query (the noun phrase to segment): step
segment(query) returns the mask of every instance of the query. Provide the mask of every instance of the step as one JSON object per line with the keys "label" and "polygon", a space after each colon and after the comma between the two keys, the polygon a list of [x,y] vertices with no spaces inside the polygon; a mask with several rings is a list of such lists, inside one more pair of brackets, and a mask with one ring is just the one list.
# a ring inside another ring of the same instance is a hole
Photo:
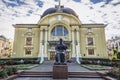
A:
{"label": "step", "polygon": [[74,78],[100,78],[100,76],[96,76],[86,75],[70,75],[67,77]]}
{"label": "step", "polygon": [[28,75],[26,74],[33,75],[49,75],[53,73],[23,73],[21,74]]}
{"label": "step", "polygon": [[18,77],[52,77],[52,75],[21,75]]}
{"label": "step", "polygon": [[79,72],[70,72],[67,74],[72,75],[100,75],[96,73],[91,73],[89,72],[90,73],[85,72],[87,73]]}

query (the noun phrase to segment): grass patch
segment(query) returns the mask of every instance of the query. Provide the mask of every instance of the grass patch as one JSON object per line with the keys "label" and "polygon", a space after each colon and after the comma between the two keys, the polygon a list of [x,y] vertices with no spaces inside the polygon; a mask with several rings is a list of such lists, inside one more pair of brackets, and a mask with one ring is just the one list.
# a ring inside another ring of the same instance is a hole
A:
{"label": "grass patch", "polygon": [[90,70],[108,70],[109,68],[109,66],[105,66],[97,65],[81,65],[81,66]]}
{"label": "grass patch", "polygon": [[18,70],[28,70],[34,67],[38,66],[38,64],[22,64],[18,65],[13,65],[16,66]]}

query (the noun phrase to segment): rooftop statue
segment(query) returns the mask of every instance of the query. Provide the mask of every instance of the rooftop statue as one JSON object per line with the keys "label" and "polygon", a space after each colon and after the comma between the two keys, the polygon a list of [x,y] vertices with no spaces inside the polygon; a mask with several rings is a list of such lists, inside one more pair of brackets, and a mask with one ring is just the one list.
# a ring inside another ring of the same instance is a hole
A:
{"label": "rooftop statue", "polygon": [[59,41],[59,45],[58,43],[55,49],[56,49],[56,62],[53,64],[59,65],[66,64],[65,56],[65,52],[67,48],[67,46],[63,44],[63,40],[61,38]]}

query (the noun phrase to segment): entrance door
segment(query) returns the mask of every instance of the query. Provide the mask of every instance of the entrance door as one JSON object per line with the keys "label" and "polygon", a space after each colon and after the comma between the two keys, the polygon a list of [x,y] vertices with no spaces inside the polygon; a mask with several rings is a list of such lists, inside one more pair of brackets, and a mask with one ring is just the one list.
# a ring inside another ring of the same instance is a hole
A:
{"label": "entrance door", "polygon": [[55,52],[51,51],[50,54],[50,60],[55,60]]}
{"label": "entrance door", "polygon": [[[55,60],[55,54],[56,56],[55,52],[51,51],[50,54],[50,60]],[[67,61],[69,58],[69,53],[67,53],[65,55]]]}
{"label": "entrance door", "polygon": [[66,55],[66,60],[70,59],[69,58],[69,53],[64,54]]}

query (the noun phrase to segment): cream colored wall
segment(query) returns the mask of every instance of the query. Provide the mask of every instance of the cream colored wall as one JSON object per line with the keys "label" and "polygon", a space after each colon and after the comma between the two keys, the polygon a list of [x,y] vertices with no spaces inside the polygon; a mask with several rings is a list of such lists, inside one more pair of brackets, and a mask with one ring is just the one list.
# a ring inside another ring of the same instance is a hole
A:
{"label": "cream colored wall", "polygon": [[[74,34],[74,37],[72,37],[72,30],[79,30],[80,47],[80,55],[81,53],[82,57],[91,58],[106,58],[108,57],[107,54],[106,44],[105,39],[104,26],[94,25],[95,26],[91,25],[87,24],[88,25],[82,25],[80,20],[77,18],[71,15],[63,13],[54,13],[49,15],[48,15],[39,20],[38,25],[40,26],[38,27],[34,27],[33,25],[32,29],[33,27],[33,34],[34,32],[33,39],[33,52],[31,56],[25,56],[24,51],[25,42],[25,38],[24,33],[26,33],[28,25],[27,27],[25,26],[16,26],[15,28],[15,32],[14,47],[13,52],[17,53],[12,56],[15,57],[40,57],[41,55],[41,49],[40,45],[41,41],[40,42],[41,36],[41,32],[39,31],[43,30],[47,30],[48,31],[47,34],[48,34],[47,39],[49,42],[51,39],[51,35],[50,37],[51,31],[55,25],[59,25],[61,24],[65,26],[69,31],[68,30],[69,34],[69,37],[68,35],[69,41],[73,41],[73,38],[76,42],[77,38],[76,40],[77,36],[77,34]],[[87,28],[90,27],[93,29],[95,48],[95,55],[93,56],[89,56],[87,52],[88,52],[86,48],[87,44]],[[71,43],[70,48],[71,48],[70,57],[74,57],[76,56],[75,47],[76,46],[75,41],[73,46],[73,43]],[[57,15],[62,15],[62,19],[61,21],[57,20]],[[48,52],[44,54],[44,57],[48,57],[49,59],[49,55],[50,56]],[[47,48],[48,47],[46,50],[50,49],[49,48],[49,44],[47,44]],[[45,37],[46,35],[46,33],[42,35]],[[85,54],[86,56],[83,55]],[[98,55],[99,53],[99,57]],[[44,40],[45,42],[45,39]],[[72,51],[73,50],[75,51]]]}
{"label": "cream colored wall", "polygon": [[27,36],[27,35],[24,34],[26,33],[28,28],[24,27],[25,28],[21,27],[23,28],[18,27],[20,28],[15,28],[15,32],[14,41],[13,49],[13,53],[12,57],[17,57],[15,58],[20,57],[37,57],[38,55],[38,51],[39,53],[38,49],[39,45],[38,46],[39,42],[39,28],[33,28],[35,27],[32,28],[33,36],[32,34],[33,40],[33,46],[32,44],[33,48],[32,51],[32,55],[28,56],[25,55],[25,48],[26,44],[25,46],[26,42],[25,40]]}
{"label": "cream colored wall", "polygon": [[[81,46],[80,44],[81,48],[81,53],[83,57],[90,58],[108,58],[106,45],[105,36],[104,27],[100,27],[102,28],[92,28],[93,32],[93,36],[92,34],[94,45],[93,46],[95,55],[91,56],[92,55],[88,55],[87,46],[86,48],[87,44],[87,33],[86,35],[87,31],[87,28],[81,28],[80,33],[81,31]],[[90,34],[89,36],[91,36]],[[84,55],[85,53],[85,57]]]}

